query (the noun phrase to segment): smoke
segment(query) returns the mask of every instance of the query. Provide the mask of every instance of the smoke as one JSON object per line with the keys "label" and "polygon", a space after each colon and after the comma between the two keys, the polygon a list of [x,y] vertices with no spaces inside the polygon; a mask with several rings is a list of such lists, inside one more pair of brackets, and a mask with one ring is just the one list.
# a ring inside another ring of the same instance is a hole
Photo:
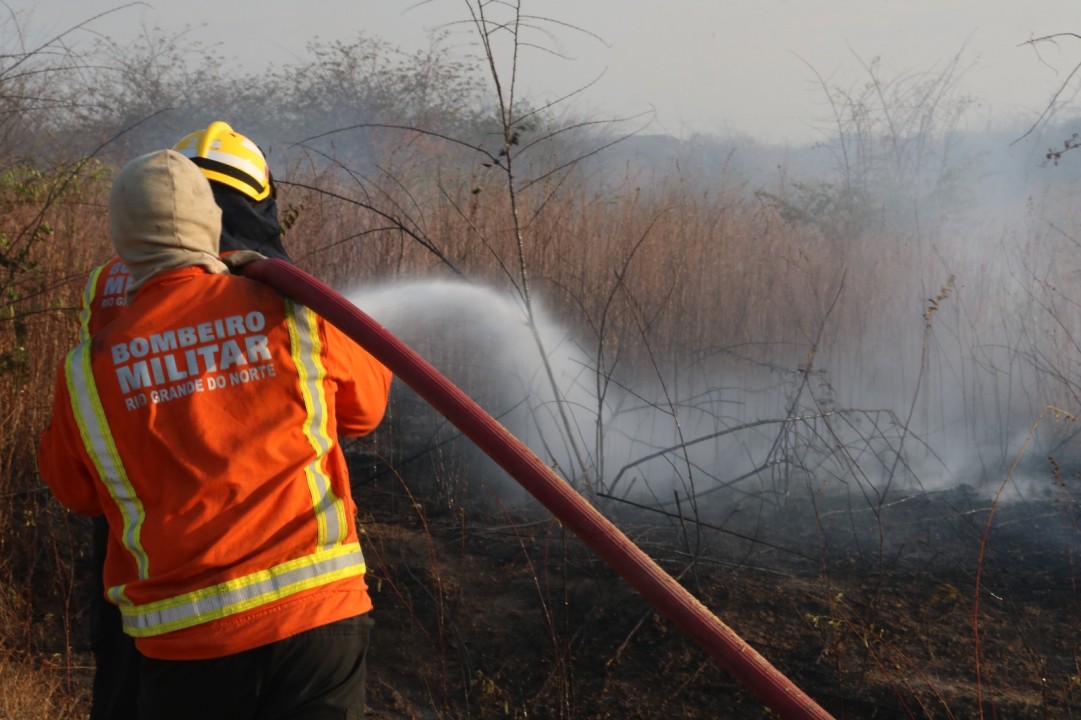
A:
{"label": "smoke", "polygon": [[[824,373],[780,373],[753,364],[725,377],[702,375],[686,385],[660,376],[651,381],[597,377],[595,362],[568,331],[541,311],[537,317],[538,332],[559,389],[554,391],[518,298],[481,286],[449,281],[414,281],[348,291],[348,298],[417,352],[581,490],[651,508],[663,518],[690,515],[696,521],[746,540],[741,551],[753,552],[757,562],[784,565],[809,562],[808,548],[820,545],[825,553],[904,552],[905,560],[921,562],[940,556],[968,556],[979,536],[977,519],[1008,468],[1032,439],[1028,425],[1006,440],[981,444],[966,441],[972,430],[957,425],[926,434],[899,409],[854,409],[829,400]],[[460,437],[453,452],[465,458],[455,469],[457,486],[443,493],[470,504],[496,493],[503,506],[524,502],[524,491]],[[446,453],[447,423],[414,399],[400,381],[395,386],[401,415],[396,443],[404,446],[403,457]],[[1022,465],[1000,500],[1047,499],[1048,483],[1029,479],[1041,476],[1039,463]],[[587,466],[583,469],[571,446],[556,403],[562,403]],[[1066,535],[1058,540],[1068,552],[1075,543]],[[1025,514],[1002,515],[1018,526]],[[426,467],[446,467],[445,458]]]}
{"label": "smoke", "polygon": [[[837,308],[821,317],[821,333],[758,339],[759,344],[677,358],[678,367],[599,369],[594,338],[579,337],[541,308],[536,316],[538,343],[518,297],[486,287],[458,282],[420,280],[353,289],[348,297],[435,366],[573,484],[615,512],[630,504],[681,527],[688,517],[713,532],[750,538],[742,549],[764,563],[807,562],[806,555],[870,551],[919,563],[945,557],[972,558],[992,502],[1002,508],[996,523],[1010,523],[1014,540],[1049,549],[1036,531],[1020,536],[1028,511],[1062,531],[1053,544],[1063,552],[1076,552],[1079,538],[1061,510],[1077,507],[1072,481],[1081,465],[1071,413],[1077,411],[1081,326],[1072,199],[1077,173],[1042,165],[1038,141],[1018,148],[1001,135],[964,150],[971,159],[962,181],[904,197],[893,187],[888,212],[845,247],[845,282],[814,289],[821,296],[837,295]],[[455,431],[398,385],[403,457],[444,452]],[[503,503],[523,501],[523,491],[465,441],[459,442],[460,499],[469,493],[497,493]],[[774,348],[795,348],[782,358]],[[858,335],[836,329],[860,327]]]}
{"label": "smoke", "polygon": [[[520,302],[482,286],[450,281],[418,281],[352,290],[348,298],[395,335],[548,462],[560,467],[573,468],[573,458],[559,428],[559,406],[544,364],[549,364],[558,389],[560,401],[579,420],[590,403],[585,381],[590,364],[564,330],[541,314],[536,319],[537,331],[547,355],[542,357]],[[447,436],[433,428],[437,424],[399,381],[397,391],[407,398],[402,402],[410,408],[402,440],[415,445],[409,452],[423,452]],[[494,466],[478,463],[476,456],[466,471],[483,472],[486,485],[500,489],[506,501],[518,499],[522,494]]]}
{"label": "smoke", "polygon": [[[830,412],[785,397],[805,384],[799,372],[779,380],[775,370],[749,367],[726,378],[699,373],[687,378],[603,375],[575,337],[541,311],[535,314],[543,356],[517,299],[480,286],[448,281],[416,281],[352,290],[348,298],[423,357],[581,490],[666,505],[711,496],[773,502],[791,491],[791,475],[803,472],[794,465],[792,454],[811,454]],[[485,482],[504,491],[504,500],[520,498],[493,467]],[[422,446],[446,435],[413,429],[406,439]],[[405,425],[430,426],[413,402]],[[813,462],[823,469],[832,462],[818,456]],[[870,424],[886,434],[877,424],[891,421],[872,417]]]}
{"label": "smoke", "polygon": [[[351,291],[348,298],[418,353],[545,460],[578,485],[586,481],[606,490],[615,482],[630,483],[627,473],[633,470],[635,478],[653,466],[663,466],[669,476],[671,460],[664,451],[682,442],[671,399],[666,400],[660,390],[619,385],[614,378],[598,377],[595,363],[571,334],[541,311],[534,314],[544,356],[527,322],[523,306],[514,298],[480,286],[448,281],[419,281]],[[691,391],[701,397],[680,421],[687,440],[718,431],[718,401],[708,399],[712,391]],[[705,442],[689,451],[697,464],[715,465],[714,450],[705,451]],[[659,453],[652,461],[643,457]],[[549,381],[549,368],[556,387]]]}

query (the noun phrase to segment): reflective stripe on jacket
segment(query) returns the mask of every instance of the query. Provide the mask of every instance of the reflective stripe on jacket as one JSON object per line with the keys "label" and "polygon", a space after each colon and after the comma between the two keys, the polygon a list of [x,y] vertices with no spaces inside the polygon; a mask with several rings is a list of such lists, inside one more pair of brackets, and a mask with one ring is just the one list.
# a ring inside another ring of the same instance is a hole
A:
{"label": "reflective stripe on jacket", "polygon": [[234,276],[210,274],[195,267],[155,275],[134,296],[131,310],[70,352],[59,372],[52,422],[43,434],[38,460],[42,477],[62,503],[79,513],[107,515],[111,531],[105,573],[108,598],[121,607],[124,627],[145,655],[172,659],[217,658],[370,610],[345,460],[337,440],[338,434],[363,435],[375,428],[385,411],[391,373],[357,345],[311,312],[258,283]]}

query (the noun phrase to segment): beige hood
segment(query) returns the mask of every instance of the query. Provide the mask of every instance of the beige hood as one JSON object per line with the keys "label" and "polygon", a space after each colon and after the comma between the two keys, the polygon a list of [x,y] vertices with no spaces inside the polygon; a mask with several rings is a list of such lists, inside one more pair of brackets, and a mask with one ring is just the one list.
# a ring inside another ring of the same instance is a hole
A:
{"label": "beige hood", "polygon": [[109,194],[109,230],[116,252],[126,264],[133,278],[129,291],[129,296],[151,276],[164,271],[198,264],[215,273],[225,273],[227,269],[218,256],[221,227],[221,211],[215,202],[208,180],[192,161],[172,150],[161,150],[135,158],[122,168],[115,178]]}

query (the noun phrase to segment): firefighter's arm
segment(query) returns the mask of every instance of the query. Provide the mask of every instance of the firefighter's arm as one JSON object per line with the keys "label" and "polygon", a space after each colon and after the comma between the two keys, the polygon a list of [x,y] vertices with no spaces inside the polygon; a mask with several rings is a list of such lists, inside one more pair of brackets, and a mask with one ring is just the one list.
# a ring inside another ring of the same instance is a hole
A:
{"label": "firefighter's arm", "polygon": [[62,364],[57,376],[52,415],[49,425],[41,432],[37,458],[40,477],[62,505],[79,514],[94,516],[102,513],[100,499],[95,488],[95,480],[90,468],[90,460],[74,417],[66,384],[64,369]]}
{"label": "firefighter's arm", "polygon": [[322,322],[326,340],[328,373],[337,383],[335,402],[339,434],[350,436],[363,436],[374,430],[382,419],[387,406],[392,373],[369,353],[330,323]]}

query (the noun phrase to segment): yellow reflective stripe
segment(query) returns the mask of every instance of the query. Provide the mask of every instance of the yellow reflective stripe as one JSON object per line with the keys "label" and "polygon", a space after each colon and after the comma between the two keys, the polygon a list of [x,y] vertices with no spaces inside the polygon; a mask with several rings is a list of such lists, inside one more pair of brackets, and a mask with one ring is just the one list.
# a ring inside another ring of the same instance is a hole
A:
{"label": "yellow reflective stripe", "polygon": [[106,592],[107,596],[113,604],[120,606],[123,605],[131,605],[125,593],[127,585],[120,585],[109,587]]}
{"label": "yellow reflective stripe", "polygon": [[119,509],[123,520],[121,541],[135,559],[140,579],[147,579],[149,571],[148,557],[141,544],[141,528],[145,518],[144,508],[128,478],[108,425],[92,373],[90,343],[83,342],[68,353],[65,359],[65,378],[74,416],[87,451],[102,482]]}
{"label": "yellow reflective stripe", "polygon": [[325,585],[345,578],[363,575],[366,569],[359,543],[351,543],[289,561],[263,571],[171,598],[142,605],[121,604],[124,631],[136,637],[153,636],[186,628],[246,611],[309,589]]}
{"label": "yellow reflective stripe", "polygon": [[323,468],[323,459],[333,445],[328,429],[329,412],[325,389],[326,370],[322,362],[322,350],[315,313],[286,299],[292,360],[299,373],[300,388],[306,411],[303,431],[316,455],[304,470],[312,500],[318,528],[317,548],[324,549],[338,545],[347,538],[348,519],[344,503],[333,492],[330,479]]}
{"label": "yellow reflective stripe", "polygon": [[84,341],[90,337],[89,324],[91,316],[91,308],[96,293],[98,280],[105,266],[99,266],[92,271],[82,294],[81,308],[79,318],[79,341]]}

